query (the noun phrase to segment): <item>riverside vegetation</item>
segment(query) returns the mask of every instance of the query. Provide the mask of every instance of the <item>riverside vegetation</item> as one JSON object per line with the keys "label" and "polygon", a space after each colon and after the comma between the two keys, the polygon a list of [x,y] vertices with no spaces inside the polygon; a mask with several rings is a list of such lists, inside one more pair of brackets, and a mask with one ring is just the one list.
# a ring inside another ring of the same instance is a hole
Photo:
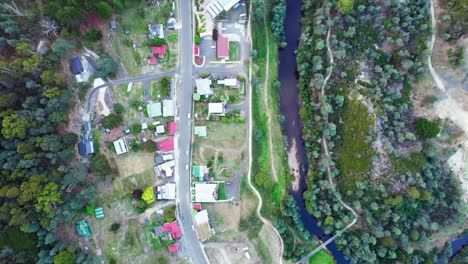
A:
{"label": "riverside vegetation", "polygon": [[[447,156],[435,137],[439,131],[438,124],[434,120],[420,119],[412,115],[411,87],[427,70],[428,41],[431,35],[429,3],[421,0],[411,1],[383,1],[351,0],[325,1],[303,0],[303,33],[298,52],[298,69],[300,77],[300,94],[303,105],[300,114],[303,121],[303,135],[311,166],[307,183],[309,188],[304,194],[309,212],[314,215],[327,233],[334,234],[351,222],[354,216],[337,201],[339,196],[359,214],[359,222],[336,240],[338,248],[354,263],[433,263],[438,260],[447,261],[450,249],[435,248],[430,238],[446,226],[463,224],[466,208],[460,200],[460,190],[456,179],[445,164]],[[329,26],[331,31],[330,44],[335,60],[331,77],[325,88],[327,95],[321,95],[320,90],[326,76],[331,69],[326,52],[326,37]],[[331,159],[325,156],[321,145],[322,135],[327,139],[331,153]],[[338,189],[332,188],[327,178],[327,170],[329,166]]]}

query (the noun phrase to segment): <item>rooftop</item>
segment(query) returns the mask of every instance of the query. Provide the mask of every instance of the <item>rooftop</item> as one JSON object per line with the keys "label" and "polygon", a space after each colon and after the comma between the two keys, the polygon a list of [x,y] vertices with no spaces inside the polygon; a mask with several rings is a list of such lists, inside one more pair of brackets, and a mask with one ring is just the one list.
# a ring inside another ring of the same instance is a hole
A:
{"label": "rooftop", "polygon": [[229,58],[229,42],[228,38],[221,35],[218,35],[217,41],[216,44],[216,53],[218,58]]}
{"label": "rooftop", "polygon": [[152,102],[154,103],[147,104],[147,110],[148,116],[152,118],[153,117],[157,117],[162,115],[162,111],[161,104],[160,102]]}
{"label": "rooftop", "polygon": [[195,126],[194,129],[194,134],[200,137],[207,137],[207,131],[206,126]]}
{"label": "rooftop", "polygon": [[88,224],[84,219],[77,222],[76,221],[75,227],[77,232],[79,236],[90,237],[91,235],[90,229]]}
{"label": "rooftop", "polygon": [[84,71],[82,63],[79,57],[74,57],[69,60],[70,68],[73,74],[77,75]]}
{"label": "rooftop", "polygon": [[175,183],[166,183],[166,184],[159,186],[157,186],[157,196],[158,200],[174,200],[176,197],[176,188]]}
{"label": "rooftop", "polygon": [[155,57],[151,57],[148,59],[148,63],[151,65],[153,65],[157,63],[157,58]]}
{"label": "rooftop", "polygon": [[162,45],[158,46],[152,46],[151,49],[151,53],[153,54],[157,54],[158,57],[164,57],[165,53],[165,45]]}
{"label": "rooftop", "polygon": [[163,232],[169,232],[173,238],[179,238],[183,235],[182,234],[179,227],[178,223],[175,221],[171,223],[166,223],[162,226]]}
{"label": "rooftop", "polygon": [[168,251],[171,253],[178,251],[179,247],[178,243],[175,243],[168,247]]}
{"label": "rooftop", "polygon": [[169,122],[168,125],[168,134],[170,135],[174,135],[176,132],[176,122]]}
{"label": "rooftop", "polygon": [[235,78],[228,78],[230,79],[218,80],[218,84],[223,84],[232,88],[238,88],[240,85],[239,81]]}
{"label": "rooftop", "polygon": [[195,81],[197,89],[197,93],[201,95],[212,95],[213,93],[213,91],[211,89],[211,80],[209,79],[196,79]]}
{"label": "rooftop", "polygon": [[217,194],[218,184],[200,183],[196,183],[195,186],[195,201],[198,202],[216,202],[217,200]]}
{"label": "rooftop", "polygon": [[157,146],[158,150],[163,151],[170,151],[174,150],[174,138],[170,138],[165,140],[164,140],[157,143]]}
{"label": "rooftop", "polygon": [[175,114],[175,105],[174,100],[163,100],[163,116],[165,117],[170,116],[174,116]]}
{"label": "rooftop", "polygon": [[224,114],[224,105],[221,103],[209,103],[208,106],[208,110],[209,114]]}
{"label": "rooftop", "polygon": [[118,140],[113,142],[115,150],[118,156],[119,155],[125,153],[127,153],[129,150],[125,140],[121,138],[121,139]]}

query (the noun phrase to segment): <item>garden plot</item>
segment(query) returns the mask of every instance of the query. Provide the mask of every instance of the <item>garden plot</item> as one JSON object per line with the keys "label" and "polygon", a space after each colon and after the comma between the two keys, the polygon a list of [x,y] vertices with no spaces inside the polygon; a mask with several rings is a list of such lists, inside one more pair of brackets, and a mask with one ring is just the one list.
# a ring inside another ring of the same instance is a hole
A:
{"label": "garden plot", "polygon": [[144,105],[144,101],[143,94],[144,90],[142,82],[136,82],[131,85],[131,91],[129,91],[129,84],[122,84],[113,88],[112,92],[113,94],[114,103],[118,103],[122,105],[125,109],[123,113],[123,125],[129,125],[135,123],[140,123],[143,113],[138,110],[138,107]]}

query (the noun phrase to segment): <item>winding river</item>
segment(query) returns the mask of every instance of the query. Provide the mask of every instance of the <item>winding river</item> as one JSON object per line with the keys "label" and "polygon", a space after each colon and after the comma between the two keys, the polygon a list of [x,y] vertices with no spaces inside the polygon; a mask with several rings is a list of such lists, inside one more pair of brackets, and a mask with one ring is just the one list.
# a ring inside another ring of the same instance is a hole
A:
{"label": "winding river", "polygon": [[[327,240],[329,236],[325,235],[323,229],[319,226],[314,218],[307,212],[302,194],[307,188],[305,181],[307,174],[308,162],[305,148],[302,136],[302,126],[299,114],[300,107],[297,74],[296,70],[297,66],[295,50],[297,49],[299,39],[301,35],[301,1],[293,0],[287,0],[287,13],[285,23],[285,32],[288,45],[279,51],[279,59],[278,78],[281,84],[280,95],[280,112],[285,118],[283,125],[283,130],[288,139],[288,150],[290,163],[295,163],[297,168],[295,171],[299,178],[298,184],[289,192],[295,199],[299,208],[302,222],[308,231],[312,234],[318,237],[323,241]],[[344,263],[349,263],[341,252],[336,247],[333,241],[327,248],[339,264]]]}

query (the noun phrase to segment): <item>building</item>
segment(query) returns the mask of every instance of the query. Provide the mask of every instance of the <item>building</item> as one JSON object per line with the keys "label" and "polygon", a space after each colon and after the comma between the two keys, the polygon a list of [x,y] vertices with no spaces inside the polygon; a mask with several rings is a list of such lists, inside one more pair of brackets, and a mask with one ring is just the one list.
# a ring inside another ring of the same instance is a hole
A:
{"label": "building", "polygon": [[172,160],[174,159],[174,155],[172,154],[164,154],[163,153],[162,158],[164,161]]}
{"label": "building", "polygon": [[110,28],[111,30],[115,30],[116,28],[116,21],[115,20],[111,20],[110,23]]}
{"label": "building", "polygon": [[168,125],[168,134],[171,135],[175,135],[177,126],[176,127],[176,122],[169,122]]}
{"label": "building", "polygon": [[91,128],[90,123],[86,121],[83,123],[83,128],[86,134],[87,133],[91,130]]}
{"label": "building", "polygon": [[216,44],[216,53],[218,58],[223,59],[229,59],[229,42],[228,38],[221,35],[218,35],[217,41]]}
{"label": "building", "polygon": [[200,54],[200,52],[199,45],[195,45],[194,48],[194,56],[199,56]]}
{"label": "building", "polygon": [[162,110],[161,103],[159,102],[155,102],[147,104],[147,113],[150,118],[158,117],[162,115]]}
{"label": "building", "polygon": [[179,226],[177,222],[178,221],[175,221],[171,223],[167,223],[163,224],[161,231],[170,233],[172,239],[182,238],[182,234]]}
{"label": "building", "polygon": [[173,116],[175,115],[175,104],[174,100],[163,100],[163,115],[164,117]]}
{"label": "building", "polygon": [[211,237],[215,233],[213,228],[211,226],[209,219],[207,210],[201,210],[193,216],[196,228],[196,231],[198,235],[200,241],[205,241]]}
{"label": "building", "polygon": [[160,57],[164,57],[165,53],[165,45],[162,45],[158,46],[152,46],[151,48],[151,52],[153,55],[157,55],[157,57],[162,58]]}
{"label": "building", "polygon": [[155,57],[152,57],[148,58],[148,64],[153,65],[155,65],[157,62],[157,58]]}
{"label": "building", "polygon": [[176,187],[175,183],[166,183],[166,184],[159,186],[156,187],[156,196],[157,200],[174,200],[176,197]]}
{"label": "building", "polygon": [[75,226],[76,230],[79,236],[88,237],[92,236],[91,235],[90,229],[88,224],[84,219],[79,221],[75,223]]}
{"label": "building", "polygon": [[211,80],[209,79],[197,79],[195,80],[197,91],[197,93],[201,95],[211,95],[213,94],[213,90],[211,88]]}
{"label": "building", "polygon": [[69,60],[70,68],[73,74],[76,75],[77,75],[83,72],[84,70],[81,60],[79,57],[74,57]]}
{"label": "building", "polygon": [[158,169],[160,172],[164,172],[165,176],[168,177],[172,177],[173,175],[173,169],[175,165],[175,160],[172,160],[168,161],[159,165],[158,164]]}
{"label": "building", "polygon": [[159,125],[157,126],[156,127],[156,133],[159,134],[165,133],[165,129],[164,125]]}
{"label": "building", "polygon": [[172,30],[176,29],[175,28],[176,23],[176,19],[174,17],[170,17],[166,22],[166,25],[167,29]]}
{"label": "building", "polygon": [[174,138],[170,138],[165,140],[164,140],[157,143],[157,146],[158,150],[163,151],[173,151],[174,149]]}
{"label": "building", "polygon": [[215,18],[223,11],[228,11],[240,1],[238,0],[214,0],[210,2],[205,8],[210,15],[214,18]]}
{"label": "building", "polygon": [[235,78],[228,78],[230,79],[218,80],[218,84],[227,86],[231,88],[239,88],[240,86],[240,82]]}
{"label": "building", "polygon": [[208,106],[208,114],[211,115],[224,115],[225,111],[223,103],[209,103]]}
{"label": "building", "polygon": [[201,211],[202,209],[202,205],[199,203],[194,203],[192,208],[194,209],[192,210]]}
{"label": "building", "polygon": [[157,38],[165,38],[163,25],[161,24],[149,24],[148,27],[149,33],[148,37],[152,39]]}
{"label": "building", "polygon": [[193,176],[197,178],[199,181],[203,181],[204,177],[208,177],[209,175],[209,170],[207,166],[193,166],[192,171]]}
{"label": "building", "polygon": [[122,138],[118,140],[113,142],[115,150],[117,155],[123,154],[128,152],[129,150],[128,146],[125,140],[125,139]]}
{"label": "building", "polygon": [[194,201],[197,202],[216,202],[218,197],[218,184],[214,183],[196,183],[195,186],[195,197]]}
{"label": "building", "polygon": [[176,243],[172,244],[172,245],[168,247],[168,251],[171,253],[177,252],[179,248],[179,244],[177,243]]}
{"label": "building", "polygon": [[87,135],[83,135],[81,138],[80,142],[78,144],[78,151],[80,155],[84,156],[89,155],[94,153],[94,146],[92,141],[90,141]]}
{"label": "building", "polygon": [[164,159],[163,159],[162,155],[157,154],[154,159],[156,165],[158,165],[164,163]]}
{"label": "building", "polygon": [[104,218],[104,215],[102,207],[97,207],[99,208],[95,208],[95,217],[99,219]]}
{"label": "building", "polygon": [[207,131],[206,126],[195,126],[194,129],[194,134],[200,137],[207,137]]}

